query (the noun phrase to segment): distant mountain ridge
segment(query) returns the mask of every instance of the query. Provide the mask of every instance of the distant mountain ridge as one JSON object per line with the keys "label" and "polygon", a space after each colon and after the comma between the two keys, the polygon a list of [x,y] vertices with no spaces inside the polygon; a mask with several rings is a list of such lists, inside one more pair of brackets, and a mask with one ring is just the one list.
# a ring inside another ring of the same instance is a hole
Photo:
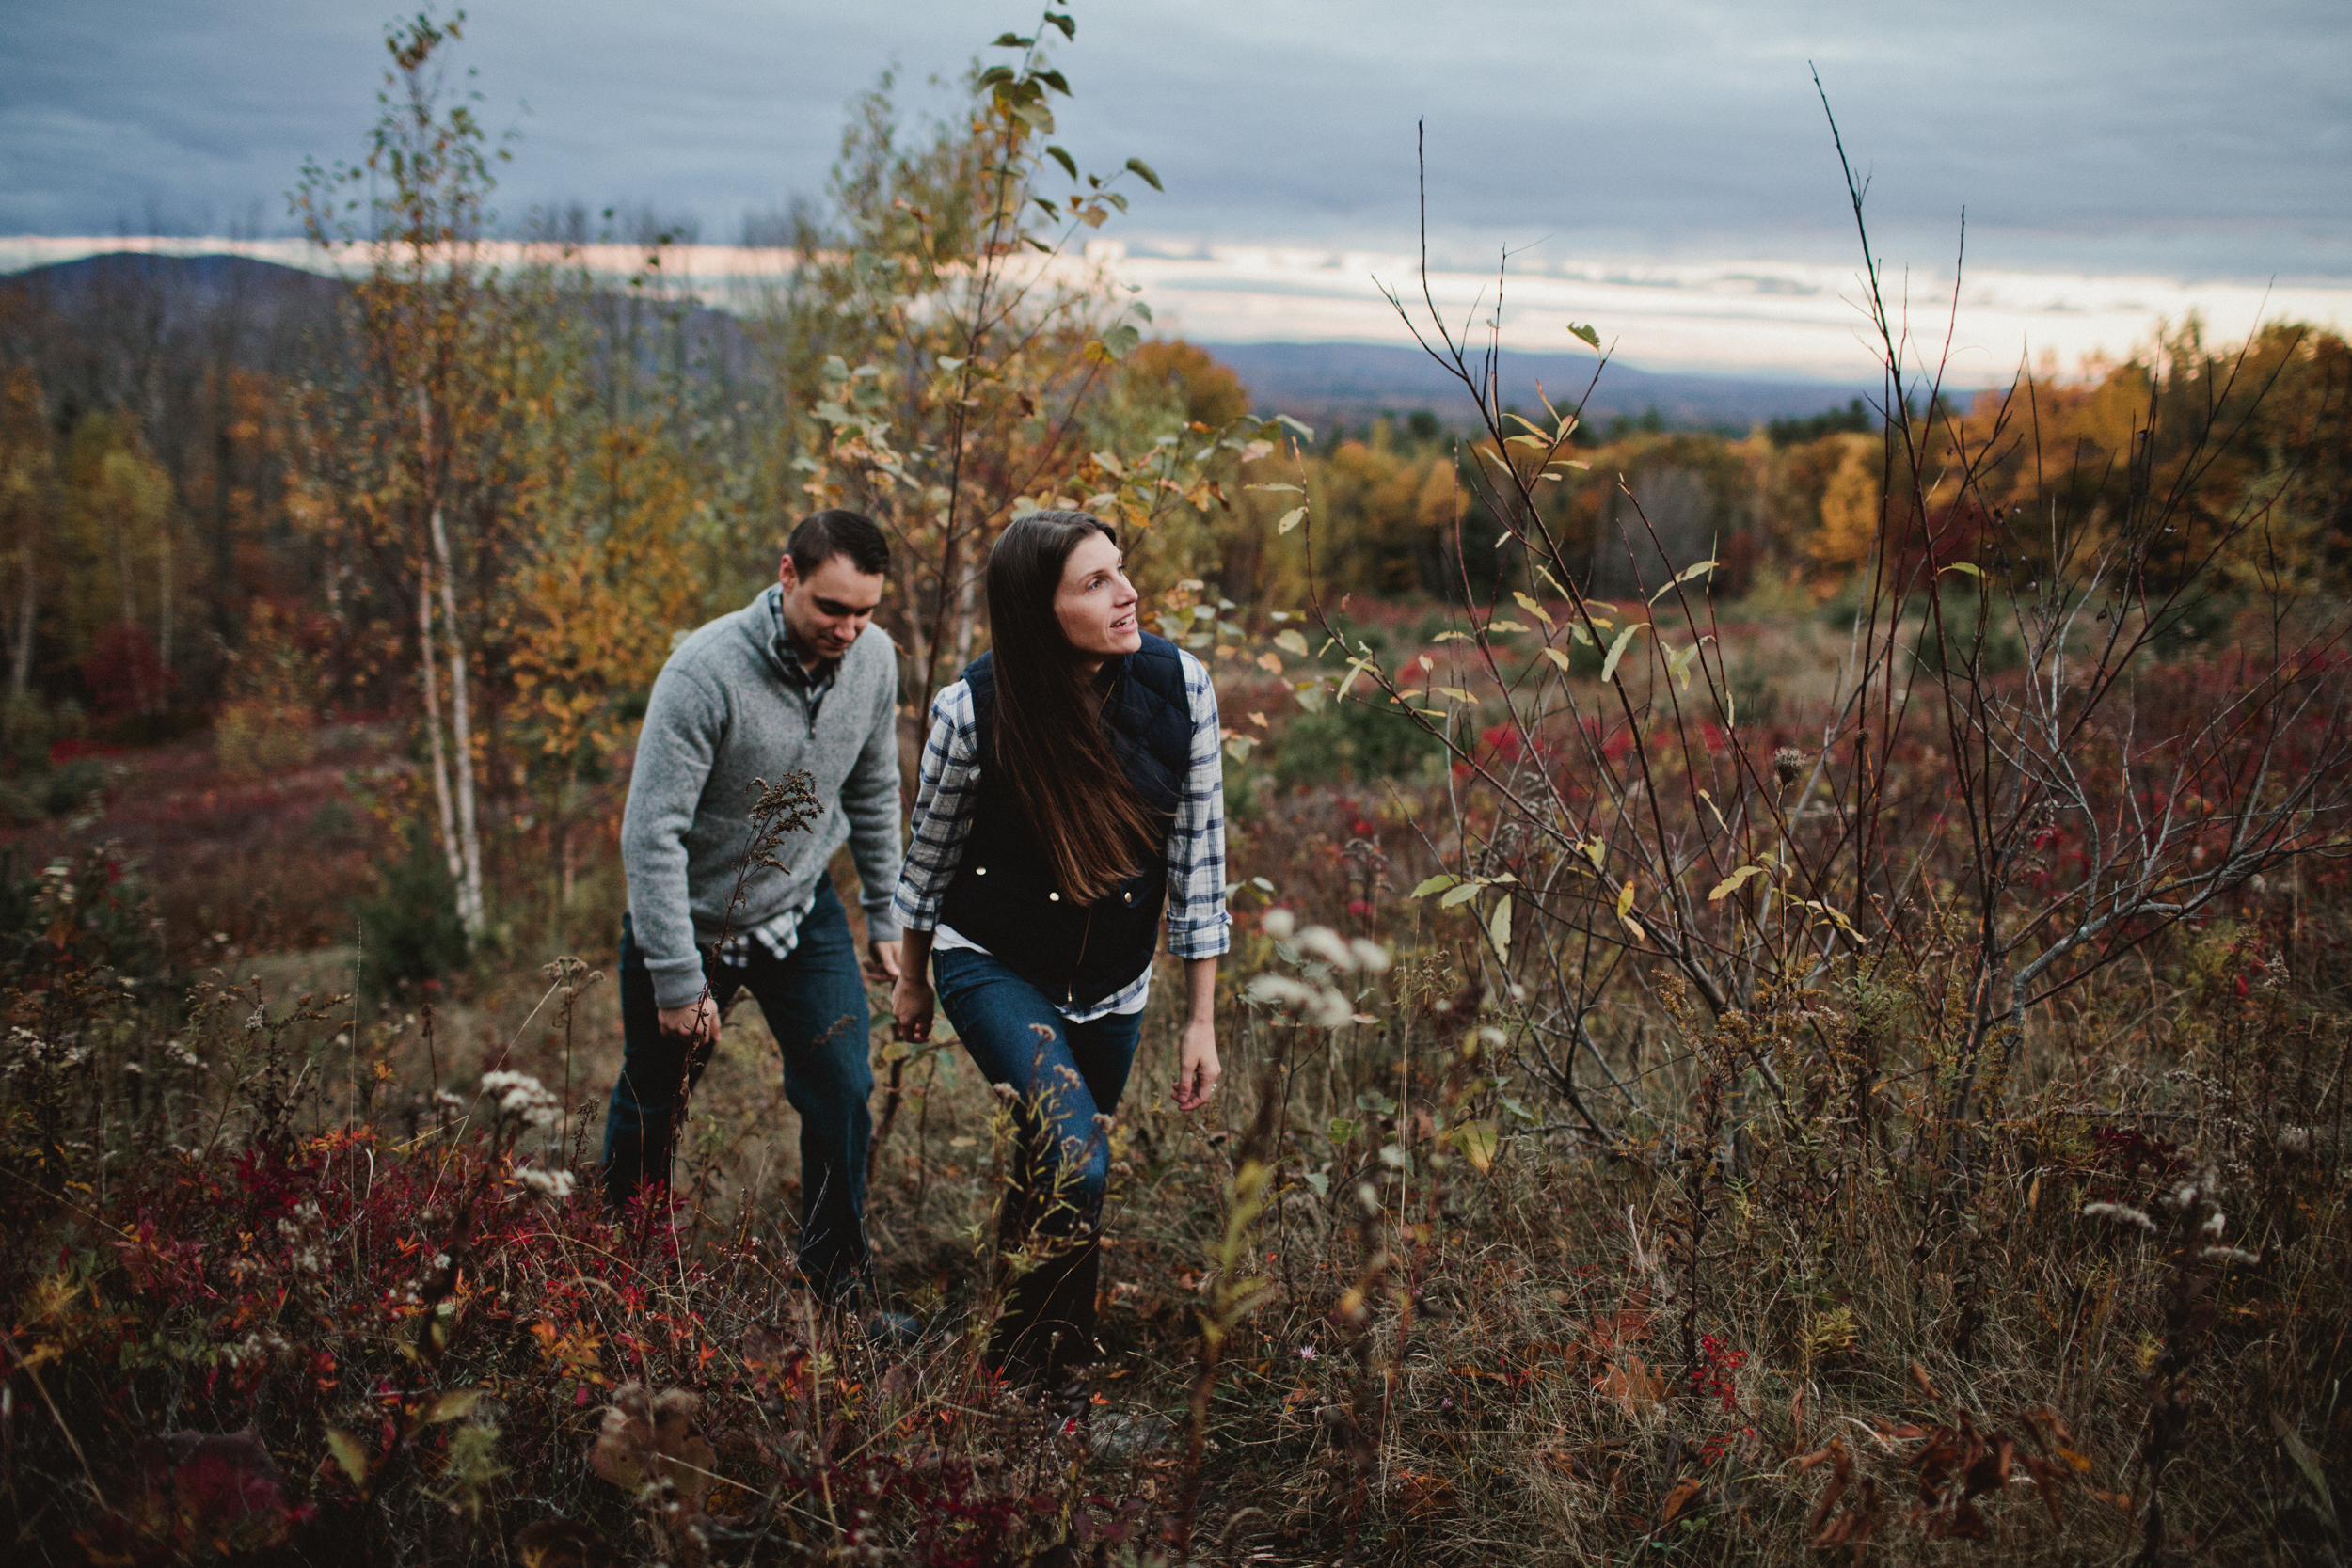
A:
{"label": "distant mountain ridge", "polygon": [[[1504,404],[1538,409],[1537,386],[1559,407],[1582,400],[1587,422],[1644,415],[1654,409],[1668,427],[1748,427],[1780,418],[1801,418],[1845,406],[1854,396],[1875,401],[1882,393],[1877,384],[1757,380],[1644,372],[1613,361],[1593,382],[1599,361],[1591,355],[1542,355],[1504,352],[1497,366]],[[1371,343],[1202,343],[1241,378],[1261,411],[1290,414],[1311,424],[1368,422],[1375,418],[1427,409],[1450,425],[1471,418],[1469,393],[1458,380],[1419,348]]]}
{"label": "distant mountain ridge", "polygon": [[[1468,396],[1462,386],[1417,347],[1343,342],[1203,342],[1200,344],[1235,372],[1262,414],[1285,413],[1319,428],[1428,409],[1449,425],[1469,418]],[[161,295],[165,326],[177,326],[233,309],[266,322],[324,322],[349,285],[333,277],[268,261],[228,255],[176,256],[116,251],[42,266],[0,277],[0,291],[32,290],[74,304],[135,290]],[[1736,378],[1653,372],[1612,362],[1584,404],[1588,422],[1656,413],[1669,427],[1745,429],[1776,418],[1801,418],[1880,395],[1877,385]],[[1505,404],[1536,409],[1538,385],[1557,406],[1582,398],[1598,363],[1593,356],[1503,353],[1498,365]],[[725,311],[696,310],[699,330],[731,338],[741,330]]]}

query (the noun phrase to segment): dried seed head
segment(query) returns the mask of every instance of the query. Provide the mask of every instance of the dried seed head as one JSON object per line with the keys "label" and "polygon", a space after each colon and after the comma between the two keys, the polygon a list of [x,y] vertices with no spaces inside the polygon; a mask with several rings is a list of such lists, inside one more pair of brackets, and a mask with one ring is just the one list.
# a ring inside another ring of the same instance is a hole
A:
{"label": "dried seed head", "polygon": [[1775,775],[1779,784],[1784,787],[1795,782],[1804,768],[1805,760],[1803,752],[1796,748],[1784,746],[1775,750],[1772,759]]}

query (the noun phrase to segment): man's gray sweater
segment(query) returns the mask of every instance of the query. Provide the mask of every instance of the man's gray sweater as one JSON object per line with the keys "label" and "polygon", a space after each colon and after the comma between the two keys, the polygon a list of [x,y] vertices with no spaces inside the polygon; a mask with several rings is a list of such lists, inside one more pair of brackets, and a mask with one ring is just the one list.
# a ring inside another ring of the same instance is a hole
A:
{"label": "man's gray sweater", "polygon": [[[638,745],[621,836],[635,941],[646,959],[659,1007],[691,1006],[704,991],[703,958],[696,945],[748,932],[810,897],[835,850],[847,840],[860,875],[869,941],[896,941],[900,934],[889,912],[901,860],[900,786],[896,720],[898,675],[893,642],[873,626],[846,652],[813,721],[803,690],[787,680],[773,585],[744,609],[705,625],[674,651],[655,682]],[[776,854],[790,869],[753,868],[730,918],[738,869],[754,837],[749,816],[760,778],[774,785],[795,768],[811,772],[824,815],[808,832],[788,836]]]}

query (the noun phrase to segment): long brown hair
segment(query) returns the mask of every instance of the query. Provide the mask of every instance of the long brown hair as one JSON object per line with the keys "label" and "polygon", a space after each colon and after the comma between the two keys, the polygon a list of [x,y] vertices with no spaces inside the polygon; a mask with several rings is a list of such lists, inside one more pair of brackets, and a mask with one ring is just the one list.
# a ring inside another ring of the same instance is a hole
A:
{"label": "long brown hair", "polygon": [[1163,831],[1126,779],[1101,721],[1102,694],[1089,681],[1057,618],[1055,602],[1067,562],[1075,547],[1094,532],[1117,542],[1109,525],[1082,511],[1043,511],[1017,517],[995,542],[985,575],[994,669],[994,753],[982,766],[1000,769],[1051,860],[1057,883],[1079,903],[1094,903],[1135,871],[1135,857],[1157,843]]}

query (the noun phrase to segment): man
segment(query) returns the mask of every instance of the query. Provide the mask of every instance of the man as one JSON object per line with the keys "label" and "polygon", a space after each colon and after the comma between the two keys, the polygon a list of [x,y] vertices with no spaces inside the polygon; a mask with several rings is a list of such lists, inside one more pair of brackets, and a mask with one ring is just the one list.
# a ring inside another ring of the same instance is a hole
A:
{"label": "man", "polygon": [[[744,609],[705,626],[675,648],[651,689],[621,832],[629,898],[619,951],[626,1059],[612,1094],[604,1146],[607,1201],[616,1211],[670,1178],[675,1108],[707,1062],[726,1004],[742,989],[755,998],[781,1050],[787,1097],[801,1117],[803,1212],[800,1255],[803,1275],[828,1300],[856,1284],[867,1259],[863,1221],[870,1121],[867,1001],[850,929],[826,867],[846,840],[859,871],[869,943],[863,977],[888,984],[899,974],[899,931],[889,911],[901,863],[896,656],[889,637],[870,621],[887,580],[888,543],[869,519],[831,509],[797,524],[774,583]],[[812,773],[824,814],[808,832],[788,836],[775,857],[790,869],[743,865],[755,832],[748,815],[762,779],[774,785],[797,768]]]}

